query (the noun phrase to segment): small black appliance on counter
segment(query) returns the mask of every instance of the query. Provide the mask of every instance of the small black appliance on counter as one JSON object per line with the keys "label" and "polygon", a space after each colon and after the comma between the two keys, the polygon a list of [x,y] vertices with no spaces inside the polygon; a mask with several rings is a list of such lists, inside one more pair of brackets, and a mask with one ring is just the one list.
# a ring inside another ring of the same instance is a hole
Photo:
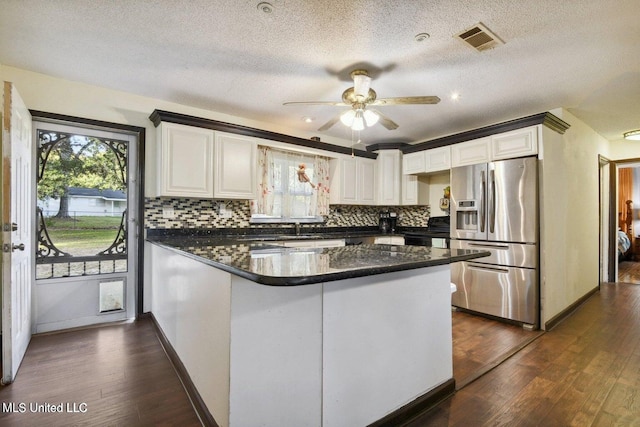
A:
{"label": "small black appliance on counter", "polygon": [[450,216],[437,216],[435,217],[430,217],[428,221],[426,230],[420,231],[404,232],[405,241],[405,245],[422,246],[434,246],[433,238],[434,239],[441,239],[442,244],[436,244],[435,246],[440,246],[445,248],[449,248],[450,238]]}
{"label": "small black appliance on counter", "polygon": [[380,232],[384,234],[389,233],[393,233],[396,231],[397,223],[397,212],[381,212],[379,215],[379,228]]}

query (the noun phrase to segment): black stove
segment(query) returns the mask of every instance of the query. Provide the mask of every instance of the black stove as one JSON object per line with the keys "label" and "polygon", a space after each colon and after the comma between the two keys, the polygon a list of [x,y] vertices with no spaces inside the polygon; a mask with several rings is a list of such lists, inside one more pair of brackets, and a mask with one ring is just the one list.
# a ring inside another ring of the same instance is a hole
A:
{"label": "black stove", "polygon": [[404,232],[405,241],[405,245],[424,246],[433,246],[433,238],[444,239],[444,247],[449,248],[450,232],[450,216],[437,216],[435,217],[430,217],[425,230]]}

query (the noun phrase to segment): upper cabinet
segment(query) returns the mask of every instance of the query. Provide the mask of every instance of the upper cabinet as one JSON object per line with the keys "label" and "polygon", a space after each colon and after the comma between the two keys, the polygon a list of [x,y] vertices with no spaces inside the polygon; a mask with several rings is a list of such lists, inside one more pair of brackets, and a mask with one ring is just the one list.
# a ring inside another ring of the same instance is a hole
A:
{"label": "upper cabinet", "polygon": [[158,196],[200,198],[249,199],[255,198],[257,185],[256,172],[257,143],[255,139],[186,125],[162,122],[158,127],[159,149]]}
{"label": "upper cabinet", "polygon": [[430,173],[450,169],[451,167],[451,147],[445,146],[403,155],[402,162],[402,174],[415,174]]}
{"label": "upper cabinet", "polygon": [[458,143],[451,146],[451,156],[452,160],[451,163],[453,167],[484,163],[490,161],[491,136],[479,139]]}
{"label": "upper cabinet", "polygon": [[538,153],[538,144],[537,135],[538,125],[497,134],[491,136],[451,145],[452,167],[469,165],[504,159],[514,158],[535,155]]}
{"label": "upper cabinet", "polygon": [[381,150],[378,152],[377,165],[377,194],[376,203],[379,205],[399,205],[401,201],[401,152],[398,150]]}
{"label": "upper cabinet", "polygon": [[534,155],[538,154],[538,143],[537,134],[538,126],[528,127],[529,128],[520,129],[495,135],[491,137],[491,144],[492,160],[506,159]]}
{"label": "upper cabinet", "polygon": [[257,140],[252,138],[238,135],[216,132],[215,139],[215,162],[213,187],[215,198],[228,199],[255,199],[257,189]]}
{"label": "upper cabinet", "polygon": [[161,123],[157,130],[160,146],[158,151],[159,155],[158,192],[160,196],[205,198],[212,198],[214,194],[213,188],[214,132],[210,130],[171,123]]}
{"label": "upper cabinet", "polygon": [[331,171],[330,204],[339,204],[374,205],[376,200],[376,179],[377,173],[376,160],[366,158],[354,157],[335,159],[330,160]]}

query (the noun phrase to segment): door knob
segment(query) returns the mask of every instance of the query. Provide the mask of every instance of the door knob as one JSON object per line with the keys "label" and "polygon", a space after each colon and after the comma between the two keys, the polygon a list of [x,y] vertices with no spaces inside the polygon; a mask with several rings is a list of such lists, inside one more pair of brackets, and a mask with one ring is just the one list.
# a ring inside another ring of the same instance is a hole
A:
{"label": "door knob", "polygon": [[18,250],[23,251],[25,250],[25,245],[26,244],[22,243],[18,245],[14,244],[12,246],[12,251]]}

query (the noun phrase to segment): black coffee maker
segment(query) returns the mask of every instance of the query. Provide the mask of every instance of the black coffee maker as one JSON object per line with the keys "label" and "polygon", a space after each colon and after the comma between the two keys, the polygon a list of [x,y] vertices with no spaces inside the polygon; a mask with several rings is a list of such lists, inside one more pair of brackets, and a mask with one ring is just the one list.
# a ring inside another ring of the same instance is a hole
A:
{"label": "black coffee maker", "polygon": [[394,212],[380,212],[379,217],[379,228],[380,232],[384,234],[389,233],[393,233],[396,231],[397,221],[397,214]]}

